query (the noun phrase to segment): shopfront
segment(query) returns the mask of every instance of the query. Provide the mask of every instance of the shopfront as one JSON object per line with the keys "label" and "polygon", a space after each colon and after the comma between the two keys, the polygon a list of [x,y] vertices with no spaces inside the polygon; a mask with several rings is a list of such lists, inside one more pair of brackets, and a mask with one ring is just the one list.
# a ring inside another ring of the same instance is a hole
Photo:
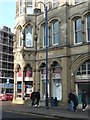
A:
{"label": "shopfront", "polygon": [[55,65],[54,67],[53,65],[53,76],[52,80],[53,78],[52,83],[52,96],[54,99],[57,98],[57,100],[61,100],[62,98],[62,85],[61,74],[61,70],[60,66]]}

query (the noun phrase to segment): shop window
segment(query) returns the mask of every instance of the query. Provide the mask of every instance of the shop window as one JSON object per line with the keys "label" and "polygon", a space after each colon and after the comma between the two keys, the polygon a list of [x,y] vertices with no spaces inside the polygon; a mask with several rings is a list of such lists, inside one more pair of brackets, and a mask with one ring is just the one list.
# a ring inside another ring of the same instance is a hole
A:
{"label": "shop window", "polygon": [[28,77],[32,77],[32,71],[33,70],[29,69],[26,71],[26,75],[24,76]]}

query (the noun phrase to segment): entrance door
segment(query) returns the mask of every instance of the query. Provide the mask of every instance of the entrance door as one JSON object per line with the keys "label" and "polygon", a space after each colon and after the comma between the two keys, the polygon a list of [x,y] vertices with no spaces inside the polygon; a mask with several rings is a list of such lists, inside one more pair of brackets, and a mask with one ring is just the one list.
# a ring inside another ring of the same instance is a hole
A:
{"label": "entrance door", "polygon": [[62,98],[62,87],[61,80],[59,79],[54,79],[53,82],[53,98],[57,97],[57,100],[61,100]]}
{"label": "entrance door", "polygon": [[87,94],[88,105],[89,103],[90,105],[90,83],[79,83],[78,86],[78,98],[80,105],[82,103],[81,99],[82,91],[85,90],[86,90]]}

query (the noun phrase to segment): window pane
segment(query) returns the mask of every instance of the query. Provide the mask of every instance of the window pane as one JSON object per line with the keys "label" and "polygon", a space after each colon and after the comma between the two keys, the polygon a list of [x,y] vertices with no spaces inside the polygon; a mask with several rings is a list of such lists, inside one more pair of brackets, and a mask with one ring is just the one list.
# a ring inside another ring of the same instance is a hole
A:
{"label": "window pane", "polygon": [[89,76],[90,75],[90,71],[88,71]]}
{"label": "window pane", "polygon": [[19,33],[19,47],[23,46],[22,45],[22,32],[20,28]]}
{"label": "window pane", "polygon": [[58,21],[55,21],[53,24],[53,31],[52,29],[53,33],[52,32],[53,35],[53,44],[57,44],[59,41],[59,25]]}
{"label": "window pane", "polygon": [[88,41],[90,41],[90,16],[88,16],[87,19],[87,35],[88,33],[87,37],[88,35]]}
{"label": "window pane", "polygon": [[86,71],[82,71],[82,75],[87,73],[86,72]]}
{"label": "window pane", "polygon": [[75,33],[75,43],[83,42],[82,41],[82,33],[83,32],[79,31]]}
{"label": "window pane", "polygon": [[32,0],[26,0],[26,14],[33,14],[33,8],[32,10],[33,6]]}
{"label": "window pane", "polygon": [[27,28],[26,26],[25,33],[25,37],[26,47],[32,47],[33,46],[32,35],[32,29],[29,25]]}
{"label": "window pane", "polygon": [[88,70],[90,70],[90,64],[88,64]]}
{"label": "window pane", "polygon": [[33,10],[32,7],[28,6],[27,6],[26,10],[26,14],[33,14]]}
{"label": "window pane", "polygon": [[88,16],[87,19],[87,26],[90,27],[90,16]]}
{"label": "window pane", "polygon": [[22,0],[20,0],[19,3],[19,14],[22,14],[23,12],[23,4]]}
{"label": "window pane", "polygon": [[82,66],[82,70],[86,70],[86,64],[85,64],[83,65]]}
{"label": "window pane", "polygon": [[81,19],[77,19],[75,22],[75,30],[81,30],[82,26],[81,25]]}
{"label": "window pane", "polygon": [[82,41],[82,30],[81,17],[79,20],[78,18],[75,22],[75,43],[83,42]]}
{"label": "window pane", "polygon": [[43,26],[43,46],[46,46],[46,44],[45,37],[46,39],[45,28],[47,27]]}

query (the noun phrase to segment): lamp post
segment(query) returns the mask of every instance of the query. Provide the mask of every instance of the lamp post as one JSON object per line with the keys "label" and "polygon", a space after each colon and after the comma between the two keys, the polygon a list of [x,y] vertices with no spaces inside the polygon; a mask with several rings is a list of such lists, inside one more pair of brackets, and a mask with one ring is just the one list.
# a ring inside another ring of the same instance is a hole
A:
{"label": "lamp post", "polygon": [[46,42],[45,40],[46,44],[46,107],[48,107],[48,25],[47,12],[47,6],[45,6],[45,20],[46,34]]}
{"label": "lamp post", "polygon": [[46,49],[46,93],[45,104],[46,108],[49,108],[48,103],[48,21],[47,10],[47,6],[42,2],[37,2],[43,4],[44,5],[45,15],[45,34],[47,35],[45,35]]}

